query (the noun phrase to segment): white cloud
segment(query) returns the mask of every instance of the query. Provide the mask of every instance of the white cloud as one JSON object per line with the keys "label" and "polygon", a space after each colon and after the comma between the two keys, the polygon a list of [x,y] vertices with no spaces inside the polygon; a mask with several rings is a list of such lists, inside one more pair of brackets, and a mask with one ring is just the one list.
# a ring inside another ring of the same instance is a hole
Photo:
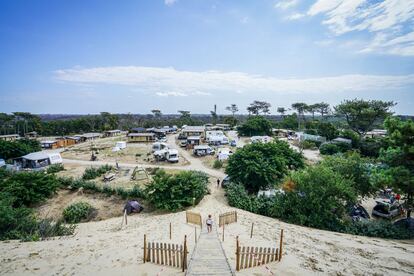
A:
{"label": "white cloud", "polygon": [[78,84],[113,85],[131,86],[155,95],[166,97],[170,96],[181,97],[194,95],[195,96],[221,96],[225,93],[262,93],[281,94],[279,95],[306,93],[321,94],[335,92],[376,91],[385,91],[414,85],[414,75],[391,76],[387,75],[345,75],[330,77],[285,79],[235,72],[206,71],[202,72],[186,71],[179,71],[173,68],[142,67],[134,66],[121,66],[117,67],[106,67],[67,69],[55,71],[55,78],[60,81]]}
{"label": "white cloud", "polygon": [[178,97],[184,97],[188,96],[187,94],[180,92],[172,91],[168,91],[170,92],[157,92],[156,94],[157,96],[166,97],[171,97],[169,96]]}
{"label": "white cloud", "polygon": [[365,0],[317,0],[306,13],[311,16],[322,14],[326,17],[322,23],[327,26],[334,35],[338,36],[346,33],[360,31],[365,31],[372,34],[373,38],[368,44],[359,51],[364,52],[377,52],[407,56],[414,56],[414,51],[413,47],[414,41],[414,36],[410,34],[414,28],[414,0],[375,1]]}
{"label": "white cloud", "polygon": [[274,6],[275,8],[284,10],[295,7],[298,3],[300,1],[296,0],[279,0]]}
{"label": "white cloud", "polygon": [[165,5],[170,6],[174,5],[178,0],[164,0]]}
{"label": "white cloud", "polygon": [[284,18],[287,20],[297,20],[302,18],[305,17],[305,14],[301,13],[294,13]]}

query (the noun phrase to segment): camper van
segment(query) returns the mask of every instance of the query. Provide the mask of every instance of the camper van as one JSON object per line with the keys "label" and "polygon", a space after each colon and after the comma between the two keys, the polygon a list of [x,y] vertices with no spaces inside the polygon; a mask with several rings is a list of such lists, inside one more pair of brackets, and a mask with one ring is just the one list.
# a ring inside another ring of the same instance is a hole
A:
{"label": "camper van", "polygon": [[193,154],[197,156],[203,156],[210,155],[214,155],[215,151],[214,149],[209,146],[205,145],[197,145],[199,146],[195,146],[193,150]]}
{"label": "camper van", "polygon": [[159,151],[164,149],[168,149],[169,148],[167,144],[162,142],[156,142],[152,144],[152,152]]}
{"label": "camper van", "polygon": [[158,161],[167,161],[171,163],[176,163],[179,161],[179,157],[178,152],[176,149],[170,149],[166,148],[166,149],[159,150],[154,152],[154,158]]}

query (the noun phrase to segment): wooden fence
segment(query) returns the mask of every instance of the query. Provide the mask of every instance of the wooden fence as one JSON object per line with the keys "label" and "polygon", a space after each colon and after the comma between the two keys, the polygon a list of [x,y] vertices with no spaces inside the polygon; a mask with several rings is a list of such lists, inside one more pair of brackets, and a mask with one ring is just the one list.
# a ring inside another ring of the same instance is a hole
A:
{"label": "wooden fence", "polygon": [[266,264],[272,262],[280,261],[282,257],[283,233],[282,229],[281,232],[279,244],[279,248],[274,247],[274,248],[247,246],[240,246],[238,236],[236,240],[236,271],[240,271],[240,269],[244,269],[258,266]]}
{"label": "wooden fence", "polygon": [[200,226],[201,228],[202,226],[202,219],[200,214],[199,213],[195,213],[190,211],[187,211],[186,214],[186,222],[189,223],[195,224]]}
{"label": "wooden fence", "polygon": [[219,227],[220,227],[225,224],[229,224],[235,222],[237,222],[237,212],[235,211],[230,211],[232,212],[227,212],[219,215]]}
{"label": "wooden fence", "polygon": [[187,246],[186,236],[185,236],[183,245],[173,244],[169,243],[155,242],[147,242],[145,234],[144,237],[144,249],[143,261],[144,263],[149,262],[162,265],[175,267],[182,268],[183,273],[187,268],[187,257],[188,253]]}

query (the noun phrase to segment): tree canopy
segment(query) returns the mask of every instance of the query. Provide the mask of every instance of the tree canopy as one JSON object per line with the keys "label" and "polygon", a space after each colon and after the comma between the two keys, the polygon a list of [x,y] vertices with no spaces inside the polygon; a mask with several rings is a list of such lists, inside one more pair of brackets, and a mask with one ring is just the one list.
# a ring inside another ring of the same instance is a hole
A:
{"label": "tree canopy", "polygon": [[335,111],[338,116],[343,116],[346,120],[349,127],[351,129],[357,133],[361,136],[363,136],[369,131],[373,129],[375,123],[381,123],[380,121],[391,115],[390,108],[396,104],[390,100],[389,102],[378,100],[371,100],[367,101],[360,99],[354,99],[352,100],[345,100],[340,104],[334,107]]}
{"label": "tree canopy", "polygon": [[245,122],[240,126],[238,127],[238,131],[239,135],[244,136],[265,135],[271,135],[272,126],[270,121],[264,117],[262,116],[253,116],[248,118],[246,122]]}
{"label": "tree canopy", "polygon": [[303,156],[299,153],[291,149],[285,141],[278,141],[267,143],[255,143],[247,145],[237,151],[229,158],[226,172],[234,182],[243,184],[250,193],[255,193],[261,189],[273,187],[288,173],[289,169],[296,169],[304,166]]}

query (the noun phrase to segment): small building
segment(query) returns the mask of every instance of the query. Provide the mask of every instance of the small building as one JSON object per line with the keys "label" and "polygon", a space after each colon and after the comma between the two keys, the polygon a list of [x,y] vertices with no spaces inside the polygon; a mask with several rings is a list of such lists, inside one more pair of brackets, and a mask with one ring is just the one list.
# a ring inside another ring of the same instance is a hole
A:
{"label": "small building", "polygon": [[14,141],[18,139],[19,139],[20,136],[17,134],[10,134],[8,135],[0,135],[0,140],[7,141]]}
{"label": "small building", "polygon": [[122,131],[118,129],[114,130],[109,130],[104,132],[104,137],[113,137],[118,136],[122,134]]}
{"label": "small building", "polygon": [[100,138],[101,137],[101,133],[85,133],[81,135],[74,135],[80,137],[80,140],[83,142],[88,141],[92,141]]}
{"label": "small building", "polygon": [[186,127],[182,129],[181,134],[185,137],[196,136],[200,136],[198,137],[204,138],[205,136],[205,127],[203,126],[186,126]]}
{"label": "small building", "polygon": [[25,155],[19,158],[15,159],[15,165],[20,168],[23,169],[40,169],[48,166],[54,164],[58,164],[63,162],[62,158],[60,154],[55,152],[49,153],[51,152],[36,152]]}
{"label": "small building", "polygon": [[201,143],[201,136],[188,136],[187,139],[187,149],[191,149],[195,147],[194,146],[202,144]]}
{"label": "small building", "polygon": [[231,130],[231,126],[228,124],[216,124],[215,126],[217,127],[215,128],[221,130],[226,131]]}
{"label": "small building", "polygon": [[68,142],[68,144],[73,145],[81,142],[81,138],[78,136],[65,136],[65,139],[69,141],[70,139],[71,141],[72,142]]}
{"label": "small building", "polygon": [[379,129],[373,129],[373,130],[366,133],[365,136],[367,138],[381,138],[386,136],[387,134],[387,130]]}
{"label": "small building", "polygon": [[350,139],[339,137],[336,138],[330,141],[333,143],[345,143],[350,145],[352,144],[352,140]]}
{"label": "small building", "polygon": [[25,134],[25,138],[28,139],[34,139],[38,137],[38,133],[35,131],[31,131],[33,132],[29,132]]}
{"label": "small building", "polygon": [[154,142],[156,137],[154,133],[129,133],[128,136],[128,142]]}
{"label": "small building", "polygon": [[295,135],[295,132],[291,130],[285,129],[279,129],[273,128],[272,131],[273,135],[275,135],[277,137],[283,138],[287,138],[287,137]]}
{"label": "small building", "polygon": [[306,141],[304,140],[310,141],[319,142],[323,143],[326,142],[326,138],[318,135],[315,135],[307,134],[303,132],[297,132],[296,134],[298,138],[299,142]]}
{"label": "small building", "polygon": [[60,147],[61,147],[57,140],[45,140],[40,142],[42,148],[45,149],[56,149]]}
{"label": "small building", "polygon": [[136,127],[138,128],[132,128],[130,132],[133,133],[144,133],[146,132],[146,128],[140,127]]}

